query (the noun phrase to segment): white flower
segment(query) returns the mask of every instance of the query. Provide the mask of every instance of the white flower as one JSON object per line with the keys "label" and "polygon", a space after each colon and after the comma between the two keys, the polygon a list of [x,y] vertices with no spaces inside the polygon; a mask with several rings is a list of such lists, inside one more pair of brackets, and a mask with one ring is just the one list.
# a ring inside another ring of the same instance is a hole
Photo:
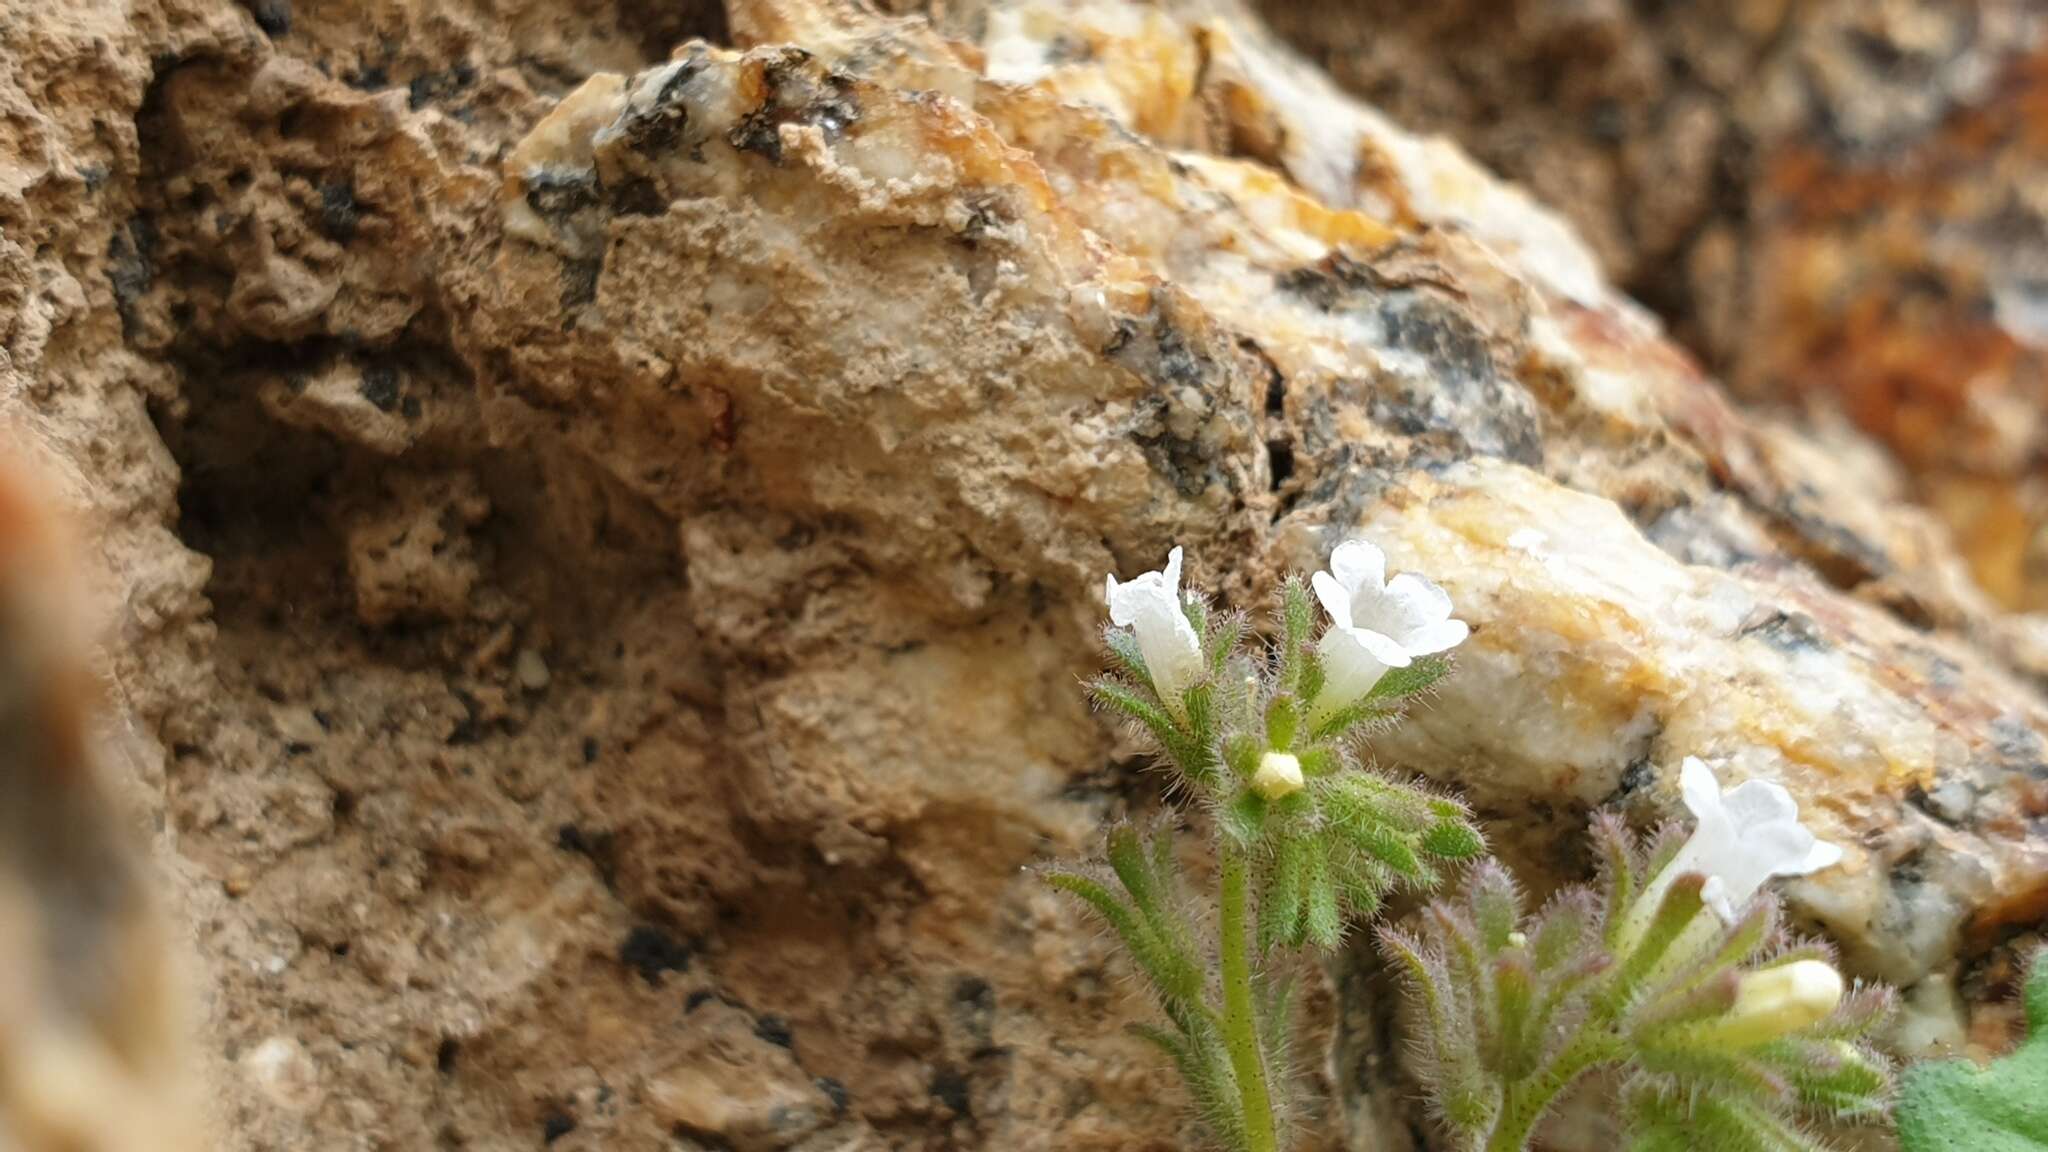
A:
{"label": "white flower", "polygon": [[1267,800],[1278,800],[1304,789],[1304,777],[1299,759],[1292,754],[1269,749],[1262,757],[1251,782],[1252,788]]}
{"label": "white flower", "polygon": [[1134,630],[1141,654],[1157,694],[1176,715],[1182,714],[1182,694],[1206,672],[1200,639],[1186,615],[1179,590],[1183,550],[1176,545],[1171,551],[1164,571],[1149,572],[1121,585],[1112,574],[1107,577],[1106,594],[1112,624]]}
{"label": "white flower", "polygon": [[1406,667],[1419,657],[1444,652],[1462,643],[1469,633],[1466,623],[1450,618],[1453,606],[1447,593],[1432,582],[1407,572],[1386,580],[1384,555],[1378,548],[1360,539],[1340,543],[1331,556],[1330,571],[1314,573],[1313,588],[1333,624],[1318,643],[1326,679],[1313,709],[1318,718],[1331,715],[1361,700],[1391,668]]}
{"label": "white flower", "polygon": [[1763,884],[1771,878],[1804,876],[1836,864],[1843,856],[1842,848],[1820,840],[1798,820],[1797,804],[1783,787],[1770,781],[1749,780],[1723,793],[1711,768],[1696,757],[1687,757],[1682,766],[1680,782],[1683,801],[1698,822],[1694,832],[1664,871],[1666,877],[1695,872],[1708,877],[1701,896],[1723,921],[1732,924]]}

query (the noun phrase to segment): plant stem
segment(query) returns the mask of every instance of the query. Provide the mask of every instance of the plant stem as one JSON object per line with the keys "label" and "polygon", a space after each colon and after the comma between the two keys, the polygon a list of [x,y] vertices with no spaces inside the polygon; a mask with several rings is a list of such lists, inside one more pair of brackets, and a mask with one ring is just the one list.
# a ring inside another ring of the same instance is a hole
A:
{"label": "plant stem", "polygon": [[1512,1083],[1508,1086],[1499,1116],[1485,1144],[1485,1152],[1524,1152],[1539,1121],[1546,1115],[1558,1096],[1589,1069],[1613,1057],[1613,1042],[1602,1024],[1592,1024],[1576,1043],[1559,1055],[1551,1065],[1533,1077]]}
{"label": "plant stem", "polygon": [[1247,864],[1241,849],[1225,840],[1220,847],[1220,898],[1222,983],[1225,1003],[1224,1024],[1225,1039],[1239,1091],[1248,1152],[1277,1152],[1275,1128],[1253,1003],[1247,922]]}
{"label": "plant stem", "polygon": [[1540,1090],[1548,1086],[1520,1083],[1509,1087],[1500,1116],[1486,1143],[1486,1152],[1524,1152],[1537,1122],[1547,1111],[1553,1092],[1545,1094]]}

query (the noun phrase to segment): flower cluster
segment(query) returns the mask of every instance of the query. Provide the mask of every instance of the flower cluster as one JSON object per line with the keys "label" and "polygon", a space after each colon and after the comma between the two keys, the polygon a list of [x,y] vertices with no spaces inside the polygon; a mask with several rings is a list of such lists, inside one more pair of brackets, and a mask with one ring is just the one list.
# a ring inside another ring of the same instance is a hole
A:
{"label": "flower cluster", "polygon": [[1490,863],[1477,870],[1462,906],[1432,905],[1420,936],[1383,929],[1382,947],[1414,989],[1431,1096],[1444,1123],[1468,1149],[1523,1149],[1552,1102],[1582,1076],[1604,1067],[1625,1071],[1622,1115],[1635,1148],[1755,1152],[1820,1148],[1801,1121],[1860,1122],[1880,1117],[1890,1089],[1890,1067],[1868,1040],[1890,1013],[1890,994],[1874,987],[1849,990],[1824,947],[1792,939],[1781,926],[1778,902],[1761,888],[1770,877],[1805,875],[1838,861],[1841,852],[1804,828],[1790,795],[1773,783],[1752,780],[1724,793],[1708,766],[1690,757],[1682,767],[1682,794],[1697,823],[1683,843],[1672,828],[1641,844],[1610,816],[1597,818],[1592,832],[1604,858],[1600,888],[1567,890],[1530,919],[1507,873]]}
{"label": "flower cluster", "polygon": [[[1088,686],[1098,706],[1121,715],[1151,741],[1179,796],[1209,813],[1217,884],[1213,930],[1184,892],[1171,830],[1112,829],[1102,869],[1054,871],[1049,881],[1083,900],[1125,943],[1170,1025],[1138,1030],[1176,1064],[1214,1141],[1229,1152],[1279,1152],[1287,1113],[1285,952],[1336,946],[1351,920],[1374,915],[1392,890],[1430,891],[1450,869],[1484,855],[1485,844],[1463,802],[1361,764],[1362,744],[1451,671],[1450,653],[1470,637],[1444,589],[1410,572],[1388,576],[1385,556],[1368,542],[1350,539],[1333,550],[1327,570],[1286,582],[1267,644],[1248,643],[1247,621],[1183,590],[1183,551],[1173,548],[1163,569],[1106,585],[1112,669]],[[1678,775],[1695,826],[1642,843],[1607,815],[1593,826],[1604,862],[1600,887],[1567,890],[1531,917],[1508,873],[1489,861],[1471,869],[1463,901],[1430,904],[1419,933],[1382,930],[1381,944],[1413,989],[1426,1082],[1441,1120],[1463,1148],[1500,1152],[1525,1148],[1555,1098],[1596,1069],[1621,1070],[1622,1110],[1632,1149],[1813,1150],[1804,1120],[1861,1121],[1882,1113],[1891,1070],[1867,1041],[1891,1006],[1886,991],[1848,987],[1824,949],[1788,936],[1766,882],[1829,868],[1843,853],[1806,829],[1788,792],[1764,780],[1722,790],[1708,765],[1688,757]]]}
{"label": "flower cluster", "polygon": [[1111,624],[1105,634],[1114,669],[1089,685],[1098,704],[1125,717],[1153,742],[1180,795],[1209,811],[1217,837],[1220,988],[1212,991],[1170,852],[1124,827],[1111,832],[1106,873],[1055,872],[1051,882],[1080,897],[1118,933],[1151,983],[1171,1028],[1146,1032],[1178,1065],[1211,1132],[1225,1148],[1271,1152],[1285,1108],[1282,1046],[1288,1034],[1275,952],[1305,946],[1334,947],[1351,917],[1370,915],[1395,887],[1430,888],[1445,866],[1480,855],[1485,845],[1462,802],[1365,769],[1357,760],[1358,739],[1387,723],[1449,671],[1448,652],[1468,636],[1443,589],[1411,573],[1387,578],[1385,556],[1356,539],[1337,547],[1328,570],[1284,587],[1271,645],[1248,645],[1245,617],[1215,610],[1182,589],[1184,553],[1175,547],[1162,570],[1105,585]]}

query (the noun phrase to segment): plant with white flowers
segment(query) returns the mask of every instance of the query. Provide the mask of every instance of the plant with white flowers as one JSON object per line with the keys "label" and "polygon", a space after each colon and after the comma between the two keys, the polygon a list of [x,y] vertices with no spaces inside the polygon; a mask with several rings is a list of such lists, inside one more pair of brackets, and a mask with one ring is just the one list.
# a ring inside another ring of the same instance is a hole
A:
{"label": "plant with white flowers", "polygon": [[1462,905],[1432,904],[1420,935],[1383,929],[1381,945],[1411,985],[1427,1083],[1437,1115],[1464,1149],[1503,1152],[1526,1148],[1543,1116],[1565,1091],[1598,1069],[1618,1070],[1627,1147],[1642,1152],[1793,1152],[1823,1147],[1806,1122],[1853,1123],[1883,1119],[1891,1085],[1890,1067],[1868,1040],[1889,1014],[1892,996],[1882,988],[1848,989],[1824,947],[1787,936],[1776,898],[1762,888],[1770,878],[1806,875],[1838,862],[1842,853],[1801,825],[1791,796],[1776,784],[1752,780],[1724,793],[1707,765],[1688,757],[1681,770],[1681,794],[1697,823],[1687,839],[1671,827],[1641,844],[1612,816],[1597,817],[1593,829],[1603,863],[1600,889],[1570,888],[1529,918],[1511,877],[1492,863],[1476,869]]}
{"label": "plant with white flowers", "polygon": [[[1053,872],[1050,881],[1082,899],[1113,928],[1149,982],[1170,1027],[1142,1030],[1179,1068],[1209,1133],[1228,1152],[1275,1152],[1284,1146],[1289,1077],[1284,1052],[1289,1033],[1285,953],[1337,945],[1349,916],[1371,916],[1391,890],[1432,888],[1443,866],[1480,856],[1485,846],[1463,803],[1362,768],[1355,754],[1361,738],[1397,719],[1406,704],[1449,672],[1447,653],[1467,636],[1443,590],[1412,574],[1386,579],[1382,553],[1362,540],[1343,543],[1310,588],[1297,578],[1284,587],[1272,646],[1247,646],[1244,616],[1216,611],[1181,588],[1182,551],[1174,548],[1163,570],[1107,585],[1111,671],[1089,685],[1096,703],[1123,716],[1153,744],[1181,795],[1212,815],[1217,884],[1214,944],[1184,894],[1169,832],[1145,836],[1125,825],[1110,831],[1105,870]],[[1319,629],[1318,598],[1329,618]]]}

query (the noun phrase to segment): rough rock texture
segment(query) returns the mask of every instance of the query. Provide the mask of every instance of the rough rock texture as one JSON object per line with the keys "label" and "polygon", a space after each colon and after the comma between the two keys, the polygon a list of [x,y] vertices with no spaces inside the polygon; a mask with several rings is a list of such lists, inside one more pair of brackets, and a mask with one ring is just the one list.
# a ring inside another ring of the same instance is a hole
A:
{"label": "rough rock texture", "polygon": [[1896,453],[1917,493],[1952,529],[1979,582],[2014,609],[2048,611],[2048,486],[2044,486],[2041,411],[2048,394],[2048,145],[2039,128],[2048,99],[2048,16],[2026,0],[1862,0],[1697,4],[1620,0],[1467,0],[1421,5],[1372,0],[1267,0],[1261,6],[1276,28],[1327,65],[1337,79],[1410,127],[1449,134],[1569,216],[1610,274],[1673,321],[1677,335],[1749,397],[1814,401],[1843,412]]}
{"label": "rough rock texture", "polygon": [[[107,669],[138,732],[133,771],[204,979],[206,1060],[222,1147],[1169,1149],[1187,1142],[1168,1078],[1116,1025],[1143,1007],[1108,945],[1024,869],[1086,848],[1101,818],[1157,807],[1156,783],[1082,704],[1105,570],[1138,572],[1182,542],[1204,580],[1245,606],[1358,530],[1447,583],[1476,634],[1442,697],[1379,757],[1470,790],[1506,853],[1545,883],[1584,871],[1574,832],[1595,803],[1668,815],[1684,754],[1787,783],[1850,858],[1791,894],[1859,970],[1911,989],[1907,1045],[1995,1039],[2005,956],[2047,913],[2048,631],[1998,609],[1879,452],[1850,429],[1745,414],[1600,273],[1596,250],[1538,201],[1340,92],[1229,3],[1012,0],[883,15],[836,0],[739,0],[713,5],[152,0],[60,6],[0,0],[0,394],[63,458],[112,621]],[[1314,1146],[1401,1147],[1420,1139],[1381,983],[1361,956],[1337,965],[1306,1048],[1337,1103],[1313,1119]]]}

